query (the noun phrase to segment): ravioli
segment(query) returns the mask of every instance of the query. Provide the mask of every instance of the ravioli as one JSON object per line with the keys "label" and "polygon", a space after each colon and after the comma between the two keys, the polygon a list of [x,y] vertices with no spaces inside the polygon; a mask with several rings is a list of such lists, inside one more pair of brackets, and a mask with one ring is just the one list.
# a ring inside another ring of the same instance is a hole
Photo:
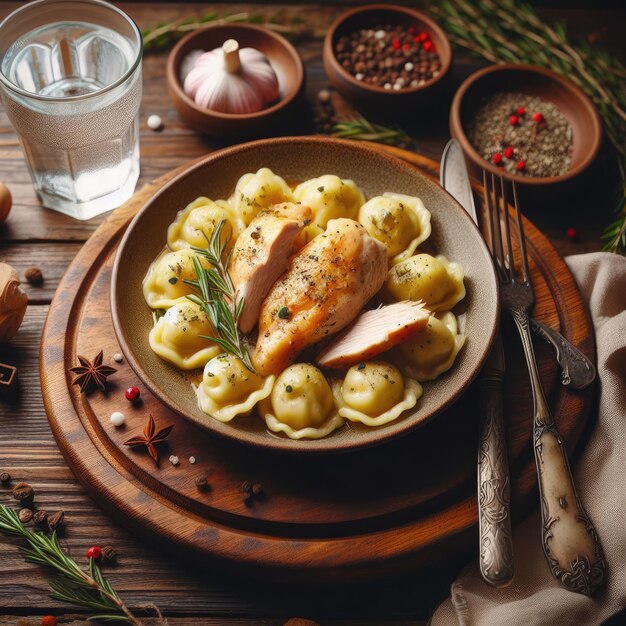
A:
{"label": "ravioli", "polygon": [[154,309],[166,309],[174,305],[179,299],[192,293],[192,288],[183,281],[188,280],[195,280],[196,274],[192,258],[197,257],[203,267],[209,268],[210,264],[205,258],[197,256],[191,249],[186,248],[173,252],[163,252],[151,265],[143,281],[143,293],[148,306]]}
{"label": "ravioli", "polygon": [[392,264],[397,264],[413,255],[418,246],[426,240],[431,234],[431,215],[419,198],[386,192],[381,196],[373,197],[361,207],[358,214],[358,220],[366,229],[370,235],[385,245]]}
{"label": "ravioli", "polygon": [[203,337],[210,337],[214,335],[214,330],[205,312],[195,303],[187,299],[183,298],[167,310],[151,330],[149,336],[150,347],[157,355],[181,369],[188,370],[202,367],[212,358],[219,354],[222,350],[218,345]]}
{"label": "ravioli", "polygon": [[274,376],[264,377],[247,369],[239,357],[229,353],[224,353],[211,359],[205,366],[202,381],[196,390],[199,408],[205,413],[222,422],[230,421],[239,415],[248,415],[259,401],[269,396],[272,390],[275,380]]}
{"label": "ravioli", "polygon": [[338,381],[332,386],[339,409],[339,415],[354,422],[359,422],[371,427],[383,425],[395,420],[403,413],[416,405],[423,392],[422,387],[417,381],[403,378],[398,368],[389,363],[381,361],[370,361],[351,367],[342,382]]}
{"label": "ravioli", "polygon": [[344,421],[336,412],[332,389],[321,371],[313,365],[305,363],[298,363],[288,367],[277,378],[270,396],[260,404],[260,411],[269,429],[275,432],[282,432],[292,439],[320,439],[342,425]]}
{"label": "ravioli", "polygon": [[294,195],[284,179],[277,175],[267,168],[261,168],[255,173],[249,173],[242,176],[239,180],[229,202],[245,226],[249,225],[258,212],[284,202],[290,202],[294,201]]}
{"label": "ravioli", "polygon": [[428,254],[418,254],[407,259],[396,265],[390,271],[384,287],[393,300],[401,301],[405,300],[422,301],[430,311],[447,311],[451,309],[465,296],[464,277],[463,269],[458,263],[450,262],[445,256],[441,255],[434,257]]}
{"label": "ravioli", "polygon": [[465,341],[465,336],[458,334],[458,326],[456,318],[452,312],[444,312],[431,316],[425,328],[414,337],[402,344],[396,349],[406,373],[413,378],[419,381],[428,381],[434,379],[451,368],[457,356]]}
{"label": "ravioli", "polygon": [[169,248],[174,251],[192,247],[206,248],[209,240],[221,219],[226,221],[221,234],[222,243],[229,241],[234,242],[241,229],[229,205],[223,200],[213,201],[205,197],[199,197],[178,213],[176,219],[168,228],[167,240]]}
{"label": "ravioli", "polygon": [[365,203],[365,197],[363,193],[352,180],[344,180],[335,175],[326,174],[320,177],[303,182],[295,188],[294,195],[295,199],[313,210],[313,218],[311,223],[307,228],[307,236],[309,240],[321,233],[326,229],[328,221],[338,218],[347,218],[357,220],[359,208]]}

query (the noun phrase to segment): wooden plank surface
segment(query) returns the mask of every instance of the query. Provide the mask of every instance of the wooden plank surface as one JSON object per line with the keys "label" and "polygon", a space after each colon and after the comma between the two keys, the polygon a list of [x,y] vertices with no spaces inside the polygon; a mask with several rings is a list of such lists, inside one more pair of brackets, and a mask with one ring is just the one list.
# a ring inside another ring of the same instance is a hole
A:
{"label": "wooden plank surface", "polygon": [[[39,390],[38,365],[39,341],[48,303],[63,270],[102,219],[78,222],[38,206],[17,140],[4,112],[0,112],[0,177],[13,192],[14,207],[8,223],[0,227],[0,260],[12,262],[21,271],[29,266],[40,266],[46,279],[41,287],[28,287],[31,303],[24,324],[10,350],[0,348],[0,359],[14,363],[20,368],[20,393],[13,401],[0,404],[0,468],[8,470],[16,479],[31,482],[38,491],[38,502],[49,510],[65,509],[68,523],[64,540],[74,554],[80,554],[93,543],[114,545],[120,555],[118,565],[109,571],[112,581],[132,606],[154,601],[173,617],[171,625],[188,624],[281,624],[296,614],[331,624],[420,624],[443,596],[460,563],[443,563],[436,575],[392,581],[384,585],[342,588],[333,593],[310,589],[295,589],[286,594],[274,587],[228,577],[218,570],[208,577],[165,558],[113,523],[86,495],[64,463],[49,430]],[[183,126],[170,103],[165,88],[165,53],[147,54],[144,60],[144,93],[141,112],[142,184],[218,146]],[[524,202],[531,219],[548,235],[562,255],[593,250],[600,248],[597,236],[609,218],[611,186],[615,174],[605,150],[594,168],[596,179],[575,196],[542,203]],[[17,550],[18,541],[1,539],[0,544],[0,614],[0,624],[19,624],[20,616],[35,616],[50,613],[76,615],[77,611],[49,600],[46,577],[40,568],[25,564]],[[292,12],[322,32],[341,8],[341,4],[273,5],[174,3],[119,3],[143,28],[191,14],[213,11]],[[623,52],[624,12],[616,9],[552,9],[541,13],[549,19],[564,19],[574,36],[600,35],[601,44],[615,52]],[[446,112],[441,111],[405,123],[423,154],[437,159],[448,136]],[[307,97],[312,108],[317,92],[326,86],[319,39],[297,43],[307,67]],[[454,84],[482,64],[459,52],[455,61]],[[311,112],[305,110],[294,122],[294,135],[312,131]],[[166,126],[160,134],[148,130],[145,121],[147,115],[161,114]],[[581,243],[573,244],[565,238],[565,229],[574,224],[581,234]],[[0,19],[21,3],[1,2]],[[0,502],[12,503],[7,490],[0,490]]]}

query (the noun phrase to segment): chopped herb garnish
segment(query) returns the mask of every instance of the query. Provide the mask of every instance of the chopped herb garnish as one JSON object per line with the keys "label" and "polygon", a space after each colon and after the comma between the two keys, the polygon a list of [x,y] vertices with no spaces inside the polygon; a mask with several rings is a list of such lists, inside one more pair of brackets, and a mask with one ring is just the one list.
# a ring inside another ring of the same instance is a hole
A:
{"label": "chopped herb garnish", "polygon": [[317,189],[320,193],[324,192],[325,187],[323,186],[318,187]]}
{"label": "chopped herb garnish", "polygon": [[283,306],[279,308],[277,312],[277,316],[281,319],[289,319],[290,315],[290,313],[288,308],[289,307]]}
{"label": "chopped herb garnish", "polygon": [[173,276],[168,279],[168,282],[173,285],[174,285],[178,282],[178,278]]}
{"label": "chopped herb garnish", "polygon": [[287,393],[291,393],[293,390],[292,386],[291,385],[287,385],[285,388],[285,390]]}
{"label": "chopped herb garnish", "polygon": [[365,363],[361,363],[359,364],[357,369],[359,370],[363,370],[365,367]]}

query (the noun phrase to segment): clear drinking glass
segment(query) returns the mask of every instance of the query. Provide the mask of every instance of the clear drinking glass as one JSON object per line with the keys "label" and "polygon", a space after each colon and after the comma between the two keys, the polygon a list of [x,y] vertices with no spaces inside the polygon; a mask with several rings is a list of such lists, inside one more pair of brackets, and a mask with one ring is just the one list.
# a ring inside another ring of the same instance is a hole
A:
{"label": "clear drinking glass", "polygon": [[100,0],[35,0],[13,12],[0,25],[0,96],[10,120],[19,137],[36,191],[43,205],[79,219],[87,219],[116,207],[132,195],[139,175],[139,149],[138,116],[142,90],[141,79],[142,40],[140,31],[130,17],[115,7]]}

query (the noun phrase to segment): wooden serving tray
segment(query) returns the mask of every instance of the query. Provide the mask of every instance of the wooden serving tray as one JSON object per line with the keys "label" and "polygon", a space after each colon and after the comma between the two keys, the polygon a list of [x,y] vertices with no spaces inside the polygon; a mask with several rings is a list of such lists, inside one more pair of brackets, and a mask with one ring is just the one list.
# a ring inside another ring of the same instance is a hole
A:
{"label": "wooden serving tray", "polygon": [[[364,451],[305,458],[257,450],[219,439],[190,424],[158,403],[142,386],[126,362],[114,363],[112,357],[119,349],[112,326],[109,301],[110,272],[118,242],[131,218],[155,191],[182,170],[185,165],[141,189],[101,225],[72,262],[55,295],[43,333],[41,348],[42,393],[52,430],[65,459],[91,496],[115,519],[172,554],[212,568],[216,559],[241,571],[293,581],[331,582],[380,577],[416,569],[477,544],[476,473],[478,426],[476,391],[472,387],[450,410],[403,439]],[[540,320],[558,329],[591,358],[595,359],[592,329],[578,289],[563,260],[532,224],[525,222],[537,303],[534,314]],[[516,519],[538,503],[531,437],[532,399],[519,339],[505,323],[504,330],[508,371],[506,409],[514,511]],[[558,368],[549,347],[538,340],[536,350],[548,398],[570,452],[578,445],[587,424],[593,391],[571,392],[560,385]],[[105,393],[80,394],[67,369],[77,364],[77,354],[91,358],[104,349],[105,362],[118,368]],[[157,425],[176,424],[157,467],[146,453],[121,445],[129,436],[140,433],[149,414],[155,415]],[[387,149],[433,177],[437,174],[437,164],[423,157],[397,149]],[[261,482],[265,497],[246,505],[239,486],[245,481]],[[124,390],[132,384],[142,388],[142,403],[133,406],[124,399]],[[126,426],[116,429],[108,418],[116,409],[126,413]],[[200,493],[194,481],[207,476],[211,490]],[[168,460],[170,453],[179,456],[180,464],[174,467]]]}

